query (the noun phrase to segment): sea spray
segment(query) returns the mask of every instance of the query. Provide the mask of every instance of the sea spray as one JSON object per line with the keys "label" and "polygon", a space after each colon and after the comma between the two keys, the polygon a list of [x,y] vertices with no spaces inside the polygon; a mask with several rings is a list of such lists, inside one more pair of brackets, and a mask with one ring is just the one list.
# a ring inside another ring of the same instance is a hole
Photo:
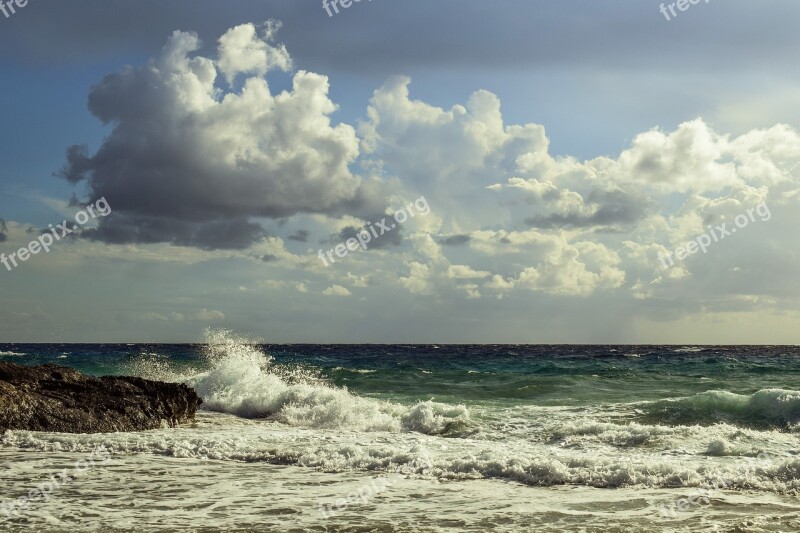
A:
{"label": "sea spray", "polygon": [[149,366],[162,372],[162,379],[182,382],[194,388],[204,401],[203,409],[230,414],[249,419],[264,418],[292,426],[363,431],[416,432],[434,435],[458,436],[473,433],[475,429],[466,406],[426,401],[409,406],[355,395],[343,387],[337,387],[325,380],[319,370],[296,365],[280,365],[254,341],[225,330],[208,330],[205,335],[203,355],[207,369],[192,375],[184,375],[156,363]]}

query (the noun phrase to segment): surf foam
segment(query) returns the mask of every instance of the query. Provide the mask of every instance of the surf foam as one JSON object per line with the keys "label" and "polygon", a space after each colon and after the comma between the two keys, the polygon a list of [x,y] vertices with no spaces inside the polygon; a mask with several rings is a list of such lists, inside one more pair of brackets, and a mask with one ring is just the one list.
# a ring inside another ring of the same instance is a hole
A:
{"label": "surf foam", "polygon": [[254,342],[228,331],[217,330],[206,332],[204,356],[208,369],[193,375],[183,376],[167,368],[163,362],[141,365],[152,373],[160,374],[158,379],[183,382],[195,389],[204,401],[203,409],[230,414],[249,419],[265,418],[292,426],[360,431],[417,432],[433,435],[457,436],[473,431],[469,413],[464,405],[450,405],[428,401],[409,406],[354,395],[345,388],[335,387],[322,378],[318,371],[300,366],[279,365]]}

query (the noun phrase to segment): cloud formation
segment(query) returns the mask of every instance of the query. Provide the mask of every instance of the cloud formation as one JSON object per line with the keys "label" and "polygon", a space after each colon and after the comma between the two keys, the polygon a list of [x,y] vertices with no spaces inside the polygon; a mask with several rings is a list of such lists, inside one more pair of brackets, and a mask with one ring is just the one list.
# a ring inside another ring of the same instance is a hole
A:
{"label": "cloud formation", "polygon": [[[625,290],[634,298],[675,295],[676,286],[689,287],[720,267],[721,260],[734,264],[746,261],[768,278],[775,258],[750,256],[751,246],[765,240],[764,227],[738,239],[738,247],[716,250],[717,258],[703,263],[697,258],[665,273],[657,256],[705,232],[707,224],[729,222],[741,213],[766,201],[780,210],[797,198],[800,187],[797,170],[800,165],[800,137],[795,129],[781,124],[765,129],[755,129],[737,137],[719,133],[701,118],[686,121],[669,133],[657,128],[639,134],[617,158],[604,156],[588,160],[553,155],[543,126],[535,124],[506,124],[498,97],[486,91],[476,91],[465,104],[444,109],[410,97],[410,79],[396,76],[376,91],[368,106],[367,119],[360,127],[364,157],[399,178],[408,186],[425,192],[446,231],[418,229],[408,237],[415,247],[397,284],[413,294],[439,294],[453,287],[470,299],[485,294],[503,295],[520,291],[534,291],[562,297],[588,297],[597,293]],[[437,241],[447,249],[429,246]]]}
{"label": "cloud formation", "polygon": [[[410,77],[390,77],[365,104],[365,117],[356,128],[330,122],[336,106],[329,98],[327,77],[300,70],[293,75],[293,89],[274,95],[264,77],[272,71],[293,68],[286,48],[275,43],[276,22],[259,28],[248,24],[235,27],[220,38],[215,60],[197,55],[199,40],[193,34],[176,32],[158,57],[142,68],[125,68],[91,90],[90,110],[115,129],[94,156],[82,147],[70,147],[63,176],[73,183],[87,183],[90,196],[103,195],[115,206],[115,214],[84,235],[105,243],[168,243],[207,250],[237,249],[277,277],[259,288],[345,297],[368,290],[423,299],[487,301],[529,296],[568,300],[607,298],[625,303],[659,300],[664,314],[695,301],[723,310],[735,310],[759,302],[780,302],[776,279],[794,287],[788,275],[800,260],[782,255],[787,235],[759,226],[716,247],[708,256],[696,256],[666,271],[657,257],[705,232],[708,225],[729,222],[745,211],[767,201],[778,219],[790,217],[800,193],[800,134],[782,123],[736,136],[719,132],[701,118],[687,120],[670,131],[655,127],[637,134],[620,154],[589,159],[554,154],[542,124],[508,122],[498,96],[484,89],[447,108],[412,98]],[[430,215],[415,217],[369,243],[370,253],[354,254],[326,270],[315,256],[304,257],[303,243],[338,244],[422,194],[430,203]],[[352,169],[363,168],[369,177],[358,176]],[[283,238],[271,236],[274,224]]]}
{"label": "cloud formation", "polygon": [[[104,123],[113,125],[112,132],[93,156],[82,146],[70,147],[61,175],[71,183],[87,183],[90,198],[105,196],[115,207],[114,216],[105,221],[93,237],[110,242],[170,242],[208,248],[243,248],[264,237],[253,217],[279,218],[301,213],[335,213],[356,208],[364,202],[362,180],[348,169],[360,152],[354,128],[345,124],[331,125],[330,115],[337,107],[328,97],[328,78],[302,70],[294,74],[292,89],[273,95],[264,76],[269,70],[290,68],[292,62],[284,46],[272,44],[279,24],[269,21],[260,34],[252,23],[233,27],[219,39],[216,59],[196,55],[202,44],[195,34],[175,31],[158,57],[141,67],[128,67],[106,77],[89,95],[89,111]],[[219,76],[239,89],[224,90],[218,86]]]}

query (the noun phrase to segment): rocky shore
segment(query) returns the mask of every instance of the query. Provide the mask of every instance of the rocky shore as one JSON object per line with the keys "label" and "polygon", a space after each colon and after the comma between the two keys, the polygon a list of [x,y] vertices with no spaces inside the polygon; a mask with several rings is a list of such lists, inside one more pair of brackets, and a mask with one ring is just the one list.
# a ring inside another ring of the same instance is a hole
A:
{"label": "rocky shore", "polygon": [[84,375],[72,369],[51,365],[28,367],[0,361],[0,433],[10,429],[19,430],[76,433],[127,432],[178,426],[193,421],[196,410],[202,402],[194,390],[182,384],[166,383],[134,377],[93,377]]}

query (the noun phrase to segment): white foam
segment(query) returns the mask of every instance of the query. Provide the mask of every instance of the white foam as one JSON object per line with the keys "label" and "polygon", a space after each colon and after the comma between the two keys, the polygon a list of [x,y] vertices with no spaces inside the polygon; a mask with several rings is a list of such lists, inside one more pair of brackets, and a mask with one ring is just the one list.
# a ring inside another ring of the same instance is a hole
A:
{"label": "white foam", "polygon": [[469,412],[463,405],[449,405],[428,401],[409,406],[354,395],[344,388],[335,387],[322,380],[316,372],[300,367],[289,367],[278,365],[253,342],[226,331],[209,331],[206,335],[206,360],[211,369],[188,376],[175,374],[166,361],[153,360],[140,366],[139,371],[146,371],[146,376],[173,381],[181,381],[194,388],[204,401],[203,409],[232,414],[246,418],[268,418],[291,426],[366,431],[386,431],[390,432],[413,431],[431,434],[456,434],[470,430],[471,424]]}
{"label": "white foam", "polygon": [[[741,437],[735,428],[715,428],[707,445],[698,442],[694,451],[664,450],[641,447],[631,450],[620,449],[590,440],[575,442],[567,449],[550,443],[511,439],[501,442],[463,438],[455,439],[417,433],[361,432],[290,427],[265,420],[248,420],[217,413],[200,413],[196,427],[129,433],[78,435],[7,431],[0,439],[1,448],[40,452],[85,453],[102,445],[113,457],[144,454],[198,460],[213,460],[302,466],[328,472],[385,472],[422,458],[431,463],[432,468],[418,474],[431,479],[453,480],[504,479],[535,486],[581,485],[600,487],[701,487],[710,480],[723,478],[730,489],[755,489],[767,492],[786,493],[800,490],[800,461],[790,456],[774,454],[767,461],[753,456],[758,448],[750,447],[747,457],[710,457],[702,453],[705,447],[719,446],[713,442],[721,438],[729,442]],[[695,440],[700,433],[699,429],[690,436]]]}
{"label": "white foam", "polygon": [[[484,531],[503,532],[536,531],[546,533],[569,531],[646,531],[654,533],[681,531],[795,531],[795,502],[792,496],[715,491],[711,505],[695,506],[669,520],[662,518],[659,509],[691,494],[686,488],[654,489],[640,486],[603,491],[588,487],[535,487],[490,480],[448,483],[414,474],[398,481],[366,503],[353,503],[329,517],[320,513],[321,503],[329,505],[368,485],[383,474],[375,472],[332,472],[248,462],[189,461],[169,456],[119,456],[55,491],[49,501],[33,503],[19,518],[2,522],[3,531],[172,531],[179,527],[218,531],[383,531],[390,529],[444,533],[464,530],[465,516]],[[26,453],[14,453],[14,481],[0,487],[0,499],[17,498],[49,476],[56,463],[66,465],[81,455],[47,454],[38,464],[26,459]]]}

